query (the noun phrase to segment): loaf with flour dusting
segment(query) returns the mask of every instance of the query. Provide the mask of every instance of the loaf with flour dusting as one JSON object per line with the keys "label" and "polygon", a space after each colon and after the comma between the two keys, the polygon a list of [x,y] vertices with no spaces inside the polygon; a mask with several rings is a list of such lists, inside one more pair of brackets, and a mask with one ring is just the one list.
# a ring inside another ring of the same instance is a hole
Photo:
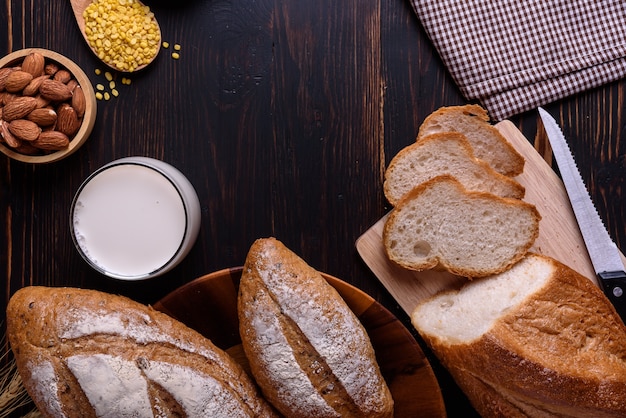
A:
{"label": "loaf with flour dusting", "polygon": [[390,392],[381,374],[368,335],[358,319],[335,290],[316,270],[274,238],[255,240],[249,251],[242,274],[239,290],[238,309],[242,342],[254,376],[265,396],[280,412],[289,417],[393,417],[393,402]]}
{"label": "loaf with flour dusting", "polygon": [[203,336],[164,314],[126,298],[91,290],[67,288],[26,287],[15,293],[7,307],[7,333],[24,385],[40,411],[47,417],[223,417],[273,417],[278,415],[261,396],[252,380],[237,363]]}

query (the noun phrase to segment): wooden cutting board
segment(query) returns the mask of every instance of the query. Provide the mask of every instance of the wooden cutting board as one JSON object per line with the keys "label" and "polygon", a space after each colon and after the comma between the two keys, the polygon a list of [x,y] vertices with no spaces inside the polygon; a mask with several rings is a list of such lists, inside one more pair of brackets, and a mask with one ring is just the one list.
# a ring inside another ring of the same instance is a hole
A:
{"label": "wooden cutting board", "polygon": [[[594,271],[562,181],[517,128],[509,121],[503,121],[495,126],[526,159],[524,172],[516,178],[526,189],[524,200],[535,205],[542,216],[539,236],[530,251],[550,256],[569,266],[597,283]],[[457,287],[467,280],[445,272],[433,271],[413,272],[396,266],[387,260],[382,241],[382,231],[386,217],[383,217],[360,237],[356,243],[357,250],[364,261],[401,306],[409,315],[420,301],[442,290]]]}

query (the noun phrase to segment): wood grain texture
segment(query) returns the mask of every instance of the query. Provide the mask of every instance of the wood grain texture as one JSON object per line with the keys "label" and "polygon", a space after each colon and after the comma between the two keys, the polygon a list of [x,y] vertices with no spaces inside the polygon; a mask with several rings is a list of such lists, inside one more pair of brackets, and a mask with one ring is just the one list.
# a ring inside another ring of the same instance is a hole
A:
{"label": "wood grain texture", "polygon": [[[180,60],[170,59],[171,50],[163,50],[149,68],[130,76],[132,85],[121,85],[121,74],[114,74],[121,95],[117,99],[99,102],[97,120],[89,140],[74,156],[52,165],[36,167],[0,158],[0,307],[5,306],[11,294],[26,284],[69,285],[120,293],[146,303],[153,303],[171,291],[208,272],[243,264],[251,242],[260,237],[275,235],[315,267],[355,285],[384,305],[409,327],[408,317],[360,258],[354,242],[390,209],[382,191],[382,177],[387,163],[404,146],[414,141],[421,121],[437,107],[465,103],[407,1],[346,0],[342,2],[326,0],[211,0],[146,0],[157,16],[165,42],[181,44]],[[134,155],[159,158],[179,168],[197,188],[202,208],[202,227],[197,243],[188,257],[172,272],[151,282],[123,283],[104,278],[89,268],[74,249],[69,231],[69,205],[81,182],[93,171],[114,159]],[[624,108],[626,81],[619,81],[546,106],[564,128],[600,213],[620,247],[626,248],[625,205],[626,150]],[[9,0],[0,3],[0,56],[25,47],[45,47],[71,58],[84,69],[94,85],[105,80],[93,72],[103,68],[82,40],[69,1]],[[436,368],[450,415],[470,416],[473,412],[444,371]],[[536,111],[512,117],[512,122],[534,143],[538,127]]]}

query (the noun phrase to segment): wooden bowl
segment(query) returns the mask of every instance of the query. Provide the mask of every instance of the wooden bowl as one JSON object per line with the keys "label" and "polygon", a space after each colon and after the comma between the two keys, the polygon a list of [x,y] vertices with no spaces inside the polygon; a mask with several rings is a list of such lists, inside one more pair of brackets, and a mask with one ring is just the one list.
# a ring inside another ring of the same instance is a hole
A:
{"label": "wooden bowl", "polygon": [[46,62],[53,61],[66,69],[71,73],[83,90],[86,101],[85,113],[80,128],[71,140],[69,146],[65,149],[45,154],[37,155],[28,155],[20,153],[0,142],[0,151],[9,157],[16,160],[28,163],[36,164],[49,163],[61,160],[72,154],[85,143],[92,131],[94,126],[97,112],[95,93],[90,81],[81,68],[68,58],[60,54],[50,50],[38,48],[28,48],[16,51],[0,59],[0,68],[9,67],[21,62],[24,58],[32,52],[37,52],[41,54],[46,58]]}
{"label": "wooden bowl", "polygon": [[[427,417],[446,417],[445,407],[439,385],[429,363],[417,342],[399,320],[367,294],[356,288],[336,278],[322,273],[325,279],[335,288],[362,323],[367,331],[375,351],[380,368],[394,399],[396,417],[422,416]],[[242,267],[221,270],[201,277],[177,289],[156,303],[153,308],[168,314],[204,335],[230,354],[247,370],[249,369],[242,347],[238,329],[237,302],[238,289]]]}

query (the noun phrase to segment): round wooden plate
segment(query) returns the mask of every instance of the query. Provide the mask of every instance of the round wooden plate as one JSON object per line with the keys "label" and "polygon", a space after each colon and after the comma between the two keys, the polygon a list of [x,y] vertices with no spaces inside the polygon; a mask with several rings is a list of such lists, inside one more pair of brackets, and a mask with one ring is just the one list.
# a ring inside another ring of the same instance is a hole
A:
{"label": "round wooden plate", "polygon": [[[422,350],[408,330],[385,308],[368,295],[355,287],[334,277],[322,273],[325,279],[336,289],[363,324],[368,333],[375,351],[380,368],[394,399],[396,417],[420,416],[425,417],[445,417],[446,413],[442,395],[436,378]],[[228,352],[247,369],[247,364],[241,345],[238,329],[237,306],[237,296],[242,267],[222,270],[203,276],[173,291],[155,304],[154,308],[168,314],[212,340],[214,344]]]}

